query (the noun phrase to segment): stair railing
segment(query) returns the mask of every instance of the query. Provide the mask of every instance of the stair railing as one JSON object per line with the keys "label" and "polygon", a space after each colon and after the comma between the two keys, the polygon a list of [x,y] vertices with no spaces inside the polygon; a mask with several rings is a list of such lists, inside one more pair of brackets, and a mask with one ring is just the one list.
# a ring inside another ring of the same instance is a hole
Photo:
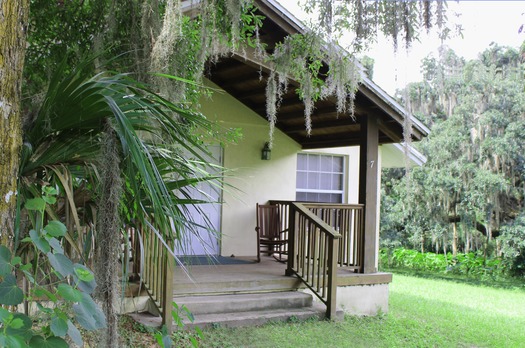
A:
{"label": "stair railing", "polygon": [[172,325],[173,321],[172,314],[173,289],[174,271],[174,259],[168,249],[173,250],[173,241],[167,240],[163,243],[153,230],[146,231],[142,225],[135,229],[129,229],[128,233],[135,236],[133,244],[134,253],[133,257],[134,263],[134,273],[138,275],[148,294],[159,312],[162,319],[162,326],[164,324],[169,334],[172,332]]}
{"label": "stair railing", "polygon": [[288,261],[286,275],[296,275],[327,307],[326,316],[330,319],[334,319],[336,314],[337,267],[340,234],[322,220],[302,204],[291,202],[278,202],[282,210],[287,211],[289,231],[288,248]]}

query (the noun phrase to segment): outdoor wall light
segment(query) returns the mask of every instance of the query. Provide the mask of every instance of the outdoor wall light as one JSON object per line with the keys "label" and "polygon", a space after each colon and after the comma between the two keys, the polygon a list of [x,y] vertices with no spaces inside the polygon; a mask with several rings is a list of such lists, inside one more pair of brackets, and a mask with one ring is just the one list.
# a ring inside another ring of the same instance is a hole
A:
{"label": "outdoor wall light", "polygon": [[270,160],[271,158],[271,150],[269,142],[266,142],[262,150],[261,157],[262,160]]}

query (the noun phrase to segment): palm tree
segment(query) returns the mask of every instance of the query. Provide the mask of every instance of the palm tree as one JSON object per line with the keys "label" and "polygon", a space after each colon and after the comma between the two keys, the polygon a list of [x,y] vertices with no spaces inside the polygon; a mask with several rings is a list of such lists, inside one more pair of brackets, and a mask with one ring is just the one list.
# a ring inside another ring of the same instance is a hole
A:
{"label": "palm tree", "polygon": [[[19,245],[24,229],[23,215],[34,221],[30,211],[24,212],[22,208],[25,198],[39,196],[43,185],[58,187],[59,200],[45,208],[50,219],[62,219],[70,229],[66,238],[70,252],[86,261],[93,245],[98,259],[104,260],[95,271],[109,327],[104,345],[114,346],[117,338],[115,317],[112,304],[118,294],[114,286],[118,281],[115,267],[120,253],[120,232],[123,226],[145,226],[173,253],[172,241],[183,247],[188,236],[197,226],[187,214],[187,206],[205,202],[192,199],[187,189],[202,181],[220,182],[221,174],[208,174],[204,169],[205,162],[200,154],[207,152],[198,135],[209,131],[213,126],[204,116],[167,100],[152,91],[149,87],[133,79],[130,75],[104,72],[91,77],[93,58],[82,63],[72,72],[64,77],[60,68],[52,79],[42,105],[26,129],[20,169],[18,220],[14,244]],[[182,154],[191,154],[192,160]]]}

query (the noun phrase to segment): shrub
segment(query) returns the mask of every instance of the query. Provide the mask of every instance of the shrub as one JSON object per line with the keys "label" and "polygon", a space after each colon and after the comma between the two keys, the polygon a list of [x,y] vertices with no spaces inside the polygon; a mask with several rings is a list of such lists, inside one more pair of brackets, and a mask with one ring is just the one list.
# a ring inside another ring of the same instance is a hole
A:
{"label": "shrub", "polygon": [[477,253],[458,254],[454,258],[450,253],[446,255],[429,252],[423,253],[415,250],[402,248],[395,249],[382,249],[380,252],[380,264],[382,267],[395,268],[404,268],[416,271],[421,271],[437,273],[450,273],[481,278],[485,277],[504,276],[507,272],[507,268],[501,259],[485,259],[481,254]]}

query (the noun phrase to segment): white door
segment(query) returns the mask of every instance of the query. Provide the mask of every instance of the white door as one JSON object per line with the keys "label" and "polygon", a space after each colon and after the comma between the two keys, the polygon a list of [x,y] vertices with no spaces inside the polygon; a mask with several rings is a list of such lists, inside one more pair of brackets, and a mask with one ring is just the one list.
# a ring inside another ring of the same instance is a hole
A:
{"label": "white door", "polygon": [[[221,207],[221,203],[208,203],[204,204],[199,204],[197,208],[192,206],[188,206],[188,212],[192,218],[195,227],[188,229],[186,236],[190,236],[183,247],[177,250],[177,255],[214,255],[216,256],[220,254],[220,235]],[[208,201],[221,202],[221,187],[217,187],[217,183],[213,184],[204,182],[197,185],[197,187],[190,190],[190,197],[196,199],[200,199]],[[210,146],[208,149],[212,156],[202,155],[208,162],[217,165],[222,165],[222,148],[219,146]],[[217,172],[215,168],[210,166],[205,169],[210,173]]]}

